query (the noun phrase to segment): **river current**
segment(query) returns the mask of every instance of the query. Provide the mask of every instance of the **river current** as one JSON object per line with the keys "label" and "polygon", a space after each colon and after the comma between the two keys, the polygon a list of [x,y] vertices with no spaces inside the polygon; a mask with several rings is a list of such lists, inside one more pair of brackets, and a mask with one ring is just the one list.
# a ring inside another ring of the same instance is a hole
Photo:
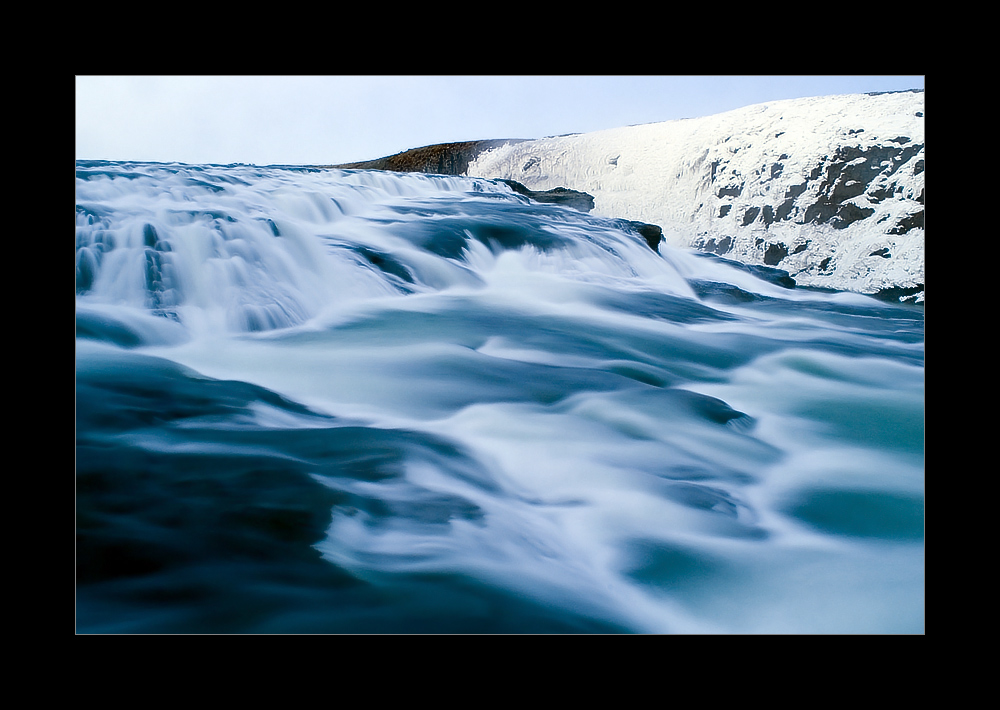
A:
{"label": "river current", "polygon": [[661,244],[657,254],[624,222],[530,201],[496,180],[431,175],[303,168],[77,161],[76,190],[76,524],[77,630],[81,633],[923,633],[924,623],[924,306],[887,303],[861,295],[792,288],[777,270],[757,270]]}

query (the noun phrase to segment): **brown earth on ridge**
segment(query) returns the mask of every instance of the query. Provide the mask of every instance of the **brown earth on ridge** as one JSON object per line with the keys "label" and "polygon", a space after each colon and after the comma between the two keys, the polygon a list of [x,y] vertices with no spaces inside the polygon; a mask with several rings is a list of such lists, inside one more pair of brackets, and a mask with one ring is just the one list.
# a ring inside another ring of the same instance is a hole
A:
{"label": "brown earth on ridge", "polygon": [[418,172],[448,175],[461,175],[466,172],[470,163],[484,151],[510,143],[521,142],[528,139],[496,139],[439,144],[412,149],[394,155],[367,161],[321,167],[348,169],[366,169],[402,172]]}

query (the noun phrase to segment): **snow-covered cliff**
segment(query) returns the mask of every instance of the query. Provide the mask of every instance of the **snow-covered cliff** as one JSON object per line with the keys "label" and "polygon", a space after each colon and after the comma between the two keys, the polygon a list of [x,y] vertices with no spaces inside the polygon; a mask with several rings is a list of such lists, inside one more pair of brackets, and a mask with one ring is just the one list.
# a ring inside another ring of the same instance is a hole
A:
{"label": "snow-covered cliff", "polygon": [[872,293],[896,293],[923,301],[924,276],[924,93],[918,91],[809,98],[762,103],[717,115],[503,144],[483,151],[468,163],[466,175],[516,180],[534,191],[564,186],[594,195],[594,214],[658,224],[670,245],[707,250],[744,263],[769,265],[788,271],[798,284]]}

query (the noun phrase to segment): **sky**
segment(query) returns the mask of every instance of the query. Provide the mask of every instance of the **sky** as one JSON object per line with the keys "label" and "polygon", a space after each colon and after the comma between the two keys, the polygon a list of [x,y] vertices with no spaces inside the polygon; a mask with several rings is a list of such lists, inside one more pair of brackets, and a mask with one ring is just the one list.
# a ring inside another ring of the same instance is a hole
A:
{"label": "sky", "polygon": [[265,165],[329,165],[373,159],[431,144],[497,138],[535,138],[710,115],[762,102],[815,96],[924,88],[924,77],[859,75],[777,76],[496,76],[104,76],[79,75],[75,83],[76,159]]}

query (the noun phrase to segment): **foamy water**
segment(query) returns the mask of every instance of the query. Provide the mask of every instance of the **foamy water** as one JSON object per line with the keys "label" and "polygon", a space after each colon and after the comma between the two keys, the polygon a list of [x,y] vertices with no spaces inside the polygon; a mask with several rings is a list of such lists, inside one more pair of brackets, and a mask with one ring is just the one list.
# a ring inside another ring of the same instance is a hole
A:
{"label": "foamy water", "polygon": [[718,260],[662,245],[657,255],[623,222],[530,202],[490,179],[275,167],[77,162],[77,613],[80,632],[356,632],[919,633],[923,631],[923,310],[849,294],[789,289]]}

